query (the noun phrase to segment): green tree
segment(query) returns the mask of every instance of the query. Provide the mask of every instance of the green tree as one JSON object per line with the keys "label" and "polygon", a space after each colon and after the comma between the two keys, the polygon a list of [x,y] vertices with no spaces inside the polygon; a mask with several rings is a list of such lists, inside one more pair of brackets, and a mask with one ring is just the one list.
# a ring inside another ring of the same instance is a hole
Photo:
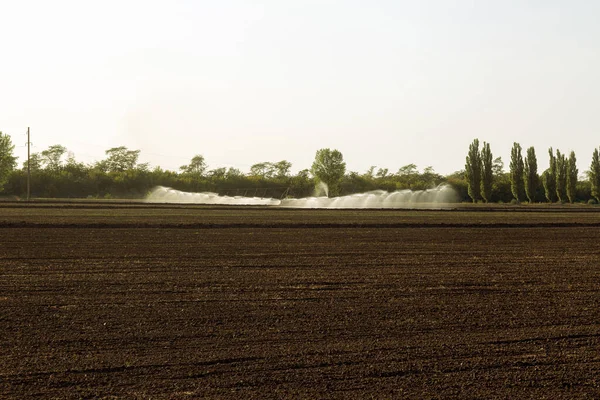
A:
{"label": "green tree", "polygon": [[417,165],[413,163],[400,167],[396,175],[403,176],[407,176],[419,174],[418,173]]}
{"label": "green tree", "polygon": [[303,170],[299,171],[296,175],[291,177],[289,189],[286,196],[299,198],[304,197],[310,196],[314,189],[314,181],[310,177],[310,172],[307,168]]}
{"label": "green tree", "polygon": [[578,170],[576,164],[576,157],[574,151],[571,151],[567,162],[566,185],[566,192],[570,203],[574,203],[576,196],[577,181],[578,175]]}
{"label": "green tree", "polygon": [[14,148],[10,136],[3,134],[0,130],[0,191],[2,191],[5,183],[8,181],[9,175],[14,169],[17,165],[16,158],[13,154]]}
{"label": "green tree", "polygon": [[136,169],[139,156],[141,150],[130,150],[123,146],[107,149],[105,152],[107,158],[97,163],[97,167],[102,170],[108,172],[123,172]]}
{"label": "green tree", "polygon": [[523,197],[524,187],[523,174],[524,168],[524,164],[521,151],[522,151],[520,144],[515,142],[511,151],[510,172],[511,191],[513,195],[517,202],[520,202]]}
{"label": "green tree", "polygon": [[492,188],[493,182],[493,158],[490,147],[489,143],[484,142],[483,147],[481,151],[482,174],[481,175],[481,195],[486,203],[491,201]]}
{"label": "green tree", "polygon": [[227,168],[223,167],[221,167],[208,171],[207,175],[210,179],[215,180],[220,180],[225,179],[227,172]]}
{"label": "green tree", "polygon": [[493,160],[492,169],[493,176],[499,176],[503,174],[504,174],[504,163],[501,157],[498,157]]}
{"label": "green tree", "polygon": [[556,164],[555,181],[556,193],[559,202],[567,202],[567,161],[566,156],[557,149],[556,154]]}
{"label": "green tree", "polygon": [[290,177],[290,173],[292,165],[292,163],[286,160],[281,160],[281,161],[274,163],[273,166],[275,174],[275,177],[281,179]]}
{"label": "green tree", "polygon": [[387,168],[379,168],[376,174],[376,177],[380,179],[384,179],[388,177],[389,175],[389,169]]}
{"label": "green tree", "polygon": [[524,183],[526,195],[528,199],[529,203],[531,203],[534,201],[539,183],[539,179],[537,171],[537,160],[534,147],[529,147],[527,150],[527,155],[524,162]]}
{"label": "green tree", "polygon": [[66,146],[58,145],[52,145],[47,149],[41,152],[41,158],[42,164],[48,171],[55,172],[59,171],[62,166],[62,158],[67,152]]}
{"label": "green tree", "polygon": [[481,198],[481,167],[482,169],[481,155],[479,151],[479,143],[478,139],[474,139],[472,143],[469,147],[469,151],[466,158],[465,171],[465,175],[468,185],[468,193],[471,198],[473,203],[475,203]]}
{"label": "green tree", "polygon": [[413,163],[400,167],[396,175],[397,189],[405,189],[412,188],[416,181],[418,177],[418,171],[417,166]]}
{"label": "green tree", "polygon": [[274,165],[270,162],[259,162],[261,163],[256,163],[251,166],[250,171],[250,175],[256,177],[264,179],[272,179],[275,174],[275,170]]}
{"label": "green tree", "polygon": [[188,165],[184,165],[180,167],[180,171],[185,174],[198,178],[203,176],[207,169],[207,165],[203,156],[201,155],[195,155],[191,160]]}
{"label": "green tree", "polygon": [[331,150],[328,148],[324,148],[316,151],[315,159],[311,167],[311,172],[316,179],[324,183],[328,186],[330,195],[339,195],[339,184],[345,173],[346,169],[346,163],[344,162],[342,153],[337,150]]}
{"label": "green tree", "polygon": [[542,175],[542,181],[544,188],[546,198],[548,202],[553,203],[556,199],[556,158],[553,152],[552,146],[548,149],[549,159],[549,167]]}
{"label": "green tree", "polygon": [[369,167],[362,176],[364,178],[369,181],[372,181],[375,175],[376,166],[374,165]]}
{"label": "green tree", "polygon": [[465,170],[460,170],[454,172],[451,174],[444,177],[444,182],[451,186],[457,193],[459,201],[464,202],[471,200],[468,194],[468,183],[465,177]]}
{"label": "green tree", "polygon": [[233,167],[229,167],[226,174],[226,178],[228,179],[241,178],[245,176],[239,169]]}
{"label": "green tree", "polygon": [[250,176],[268,180],[276,178],[281,179],[289,178],[292,165],[291,163],[285,160],[277,162],[263,162],[257,163],[252,165],[250,169]]}
{"label": "green tree", "polygon": [[600,202],[600,156],[598,148],[596,148],[593,153],[592,160],[588,174],[590,182],[591,188],[591,193],[593,197],[595,197],[598,202]]}
{"label": "green tree", "polygon": [[430,189],[435,187],[440,184],[443,179],[441,175],[437,174],[432,166],[427,166],[423,171],[418,177],[418,181],[415,186],[415,190],[421,190]]}
{"label": "green tree", "polygon": [[[29,159],[30,170],[31,172],[38,171],[43,168],[42,167],[42,159],[40,154],[38,153],[31,153]],[[27,171],[28,164],[28,160],[24,160],[22,170]]]}

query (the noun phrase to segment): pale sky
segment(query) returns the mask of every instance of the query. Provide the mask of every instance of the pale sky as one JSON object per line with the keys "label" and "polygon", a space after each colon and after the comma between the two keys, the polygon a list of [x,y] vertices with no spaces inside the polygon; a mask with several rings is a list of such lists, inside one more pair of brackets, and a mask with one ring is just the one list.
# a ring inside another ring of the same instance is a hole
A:
{"label": "pale sky", "polygon": [[540,171],[547,167],[547,147],[576,152],[580,173],[588,169],[593,149],[600,145],[600,1],[590,0],[453,0],[302,0],[92,1],[0,0],[0,130],[12,136],[21,163],[26,155],[26,128],[31,126],[34,153],[60,143],[75,153],[77,159],[86,163],[101,160],[106,149],[122,145],[142,151],[140,160],[174,171],[197,154],[204,155],[210,168],[235,166],[246,173],[254,162],[287,160],[293,163],[293,172],[310,167],[317,148],[336,148],[342,152],[350,171],[364,172],[371,164],[395,170],[412,162],[422,169],[429,165],[444,175],[463,168],[469,143],[475,138],[489,142],[494,156],[502,156],[508,169],[511,144],[516,140],[525,148],[535,145]]}

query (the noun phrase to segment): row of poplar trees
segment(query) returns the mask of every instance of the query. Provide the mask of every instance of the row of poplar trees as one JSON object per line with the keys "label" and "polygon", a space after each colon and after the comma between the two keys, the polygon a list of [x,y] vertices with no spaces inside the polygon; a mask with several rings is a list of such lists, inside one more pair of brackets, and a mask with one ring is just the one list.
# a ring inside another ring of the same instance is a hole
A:
{"label": "row of poplar trees", "polygon": [[[525,159],[522,155],[522,149],[519,143],[514,143],[511,152],[510,170],[509,175],[511,190],[514,200],[518,203],[526,198],[531,203],[533,202],[540,183],[543,185],[545,198],[549,202],[567,202],[571,203],[575,201],[578,176],[575,153],[571,151],[568,158],[557,149],[555,154],[553,149],[549,147],[549,168],[539,177],[537,167],[537,160],[534,147],[528,147]],[[492,155],[489,143],[484,142],[481,151],[479,147],[479,140],[475,139],[470,146],[468,154],[466,158],[465,175],[468,185],[468,193],[474,203],[478,201],[490,202],[494,180]],[[599,151],[595,148],[590,169],[587,173],[591,186],[591,193],[600,203],[600,162]]]}

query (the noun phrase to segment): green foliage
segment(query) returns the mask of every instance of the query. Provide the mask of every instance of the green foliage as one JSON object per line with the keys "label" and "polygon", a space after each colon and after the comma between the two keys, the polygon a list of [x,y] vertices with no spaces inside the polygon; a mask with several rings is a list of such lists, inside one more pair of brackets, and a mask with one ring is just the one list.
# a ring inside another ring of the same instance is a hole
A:
{"label": "green foliage", "polygon": [[384,179],[388,177],[389,175],[389,169],[387,168],[379,168],[376,174],[376,177],[380,179]]}
{"label": "green foliage", "polygon": [[4,134],[0,130],[0,193],[3,189],[4,185],[9,179],[9,175],[17,165],[16,158],[13,153],[14,149],[11,139],[8,135]]}
{"label": "green foliage", "polygon": [[498,157],[493,160],[492,169],[493,180],[491,196],[492,201],[503,203],[509,203],[513,198],[511,190],[510,175],[509,173],[504,172],[504,163],[501,157]]}
{"label": "green foliage", "polygon": [[40,157],[42,165],[47,169],[54,172],[58,172],[62,166],[62,158],[67,152],[66,146],[58,145],[52,145],[47,149],[41,152]]}
{"label": "green foliage", "polygon": [[419,179],[419,172],[417,168],[416,164],[412,163],[401,167],[398,171],[396,175],[398,184],[398,189],[410,189],[415,186]]}
{"label": "green foliage", "polygon": [[370,191],[375,189],[376,185],[374,179],[366,174],[360,174],[353,171],[343,177],[339,185],[340,189],[340,193],[358,193]]}
{"label": "green foliage", "polygon": [[221,168],[216,168],[212,170],[208,171],[208,178],[211,180],[216,181],[225,179],[226,174],[228,170],[224,167],[219,167]]}
{"label": "green foliage", "polygon": [[459,202],[466,202],[471,200],[468,193],[468,184],[465,178],[465,170],[460,170],[462,171],[457,171],[450,175],[445,178],[445,182],[453,188],[457,193]]}
{"label": "green foliage", "polygon": [[226,178],[230,180],[233,179],[238,179],[244,177],[244,175],[240,170],[236,168],[231,167],[227,170],[226,174]]}
{"label": "green foliage", "polygon": [[307,168],[303,170],[299,171],[297,175],[291,177],[289,186],[286,195],[290,197],[300,198],[310,196],[314,188],[315,184],[314,180],[310,178],[310,172]]}
{"label": "green foliage", "polygon": [[30,165],[30,171],[33,172],[42,169],[42,158],[40,154],[38,153],[31,153],[29,158],[30,158],[29,162],[28,164],[28,160],[25,160],[22,167],[23,171],[27,171],[28,167],[28,165]]}
{"label": "green foliage", "polygon": [[274,175],[274,169],[272,163],[268,162],[257,163],[252,165],[250,169],[250,176],[266,179],[271,179]]}
{"label": "green foliage", "polygon": [[587,200],[592,199],[591,194],[591,185],[589,181],[587,180],[578,180],[576,184],[575,195],[574,201],[581,202],[587,202]]}
{"label": "green foliage", "polygon": [[591,186],[591,194],[596,200],[600,202],[600,161],[599,148],[595,148],[593,153],[590,168],[588,175]]}
{"label": "green foliage", "polygon": [[567,161],[566,156],[557,149],[556,154],[556,165],[555,180],[556,194],[559,202],[567,202]]}
{"label": "green foliage", "polygon": [[285,179],[290,177],[290,173],[292,165],[291,163],[285,160],[273,163],[271,162],[265,162],[257,163],[251,166],[250,171],[250,176],[251,176],[263,179]]}
{"label": "green foliage", "polygon": [[482,173],[481,178],[481,195],[486,203],[490,202],[491,200],[493,181],[493,157],[491,152],[489,143],[484,142],[481,152]]}
{"label": "green foliage", "polygon": [[475,139],[469,147],[469,151],[466,158],[465,171],[465,175],[468,185],[468,193],[471,198],[473,203],[476,203],[481,197],[481,167],[482,169],[481,155],[479,151],[479,143],[478,139]]}
{"label": "green foliage", "polygon": [[311,168],[311,172],[316,179],[328,185],[330,194],[335,195],[339,195],[339,185],[341,180],[344,176],[346,169],[346,163],[344,162],[342,153],[337,150],[330,150],[328,147],[317,151]]}
{"label": "green foliage", "polygon": [[422,190],[434,188],[444,181],[443,177],[435,172],[432,166],[427,166],[423,171],[418,178],[419,185],[413,185],[412,190]]}
{"label": "green foliage", "polygon": [[552,147],[550,147],[548,151],[549,157],[549,167],[542,175],[542,181],[545,193],[545,196],[548,202],[552,203],[556,201],[556,158],[554,155]]}
{"label": "green foliage", "polygon": [[[434,188],[448,180],[436,173],[431,166],[426,167],[421,174],[418,170],[415,164],[411,164],[401,168],[397,174],[389,174],[389,170],[380,168],[377,173],[373,173],[376,167],[371,167],[366,173],[360,174],[356,172],[351,172],[344,176],[340,184],[340,193],[345,194],[360,193],[375,190],[381,190],[392,191],[409,189],[412,190],[424,190]],[[464,180],[464,172],[461,172],[459,177],[454,182],[459,186],[464,182],[466,188],[466,183]]]}
{"label": "green foliage", "polygon": [[[139,150],[131,151],[124,147],[118,147],[108,150],[106,159],[94,165],[88,165],[79,162],[60,145],[55,145],[46,150],[43,156],[37,153],[31,154],[31,197],[116,198],[143,198],[154,186],[165,186],[188,192],[201,192],[208,191],[231,196],[292,197],[306,197],[312,195],[316,183],[320,180],[330,184],[330,193],[343,195],[378,190],[423,190],[433,188],[443,183],[451,185],[457,192],[459,201],[473,201],[474,192],[470,187],[467,170],[458,171],[445,177],[438,174],[429,165],[420,172],[415,164],[407,164],[398,169],[396,173],[390,173],[388,168],[371,167],[364,173],[351,172],[346,174],[342,155],[336,150],[322,149],[317,152],[312,170],[305,169],[294,175],[290,174],[291,164],[287,161],[256,163],[248,176],[235,168],[215,168],[207,171],[203,156],[195,156],[190,163],[176,172],[164,170],[159,167],[150,169],[147,164],[137,164]],[[483,194],[485,201],[508,203],[513,199],[511,174],[503,172],[503,164],[500,157],[493,159],[488,143],[484,143],[480,153],[478,140],[475,139],[467,156],[467,167],[471,165],[479,169],[479,195]],[[593,177],[600,178],[599,149],[596,148],[589,173],[590,181],[576,181],[577,170],[570,167],[575,165],[574,154],[565,162],[570,178],[566,172],[565,190],[570,186],[568,197],[570,202],[589,202],[591,192],[598,196],[599,182],[593,187]],[[26,194],[26,162],[23,169],[13,170],[17,160],[12,155],[13,147],[9,138],[0,133],[0,162],[9,153],[10,173],[3,175],[5,193],[22,197]],[[551,186],[556,184],[556,175],[549,176],[550,169],[543,174],[544,189],[538,184],[535,191],[527,193],[529,200],[541,199]],[[523,177],[526,182],[528,174],[537,169],[535,154],[530,147],[525,158]],[[492,177],[491,189],[486,188],[484,181],[489,178],[490,170]],[[554,157],[550,148],[551,159]]]}
{"label": "green foliage", "polygon": [[129,150],[124,146],[108,149],[105,153],[107,158],[97,163],[97,167],[101,170],[108,172],[112,172],[121,173],[130,170],[136,169],[139,156],[141,150]]}
{"label": "green foliage", "polygon": [[501,157],[498,157],[493,160],[492,169],[493,176],[499,176],[503,174],[504,174],[504,163]]}
{"label": "green foliage", "polygon": [[282,179],[289,178],[292,165],[293,164],[288,161],[284,160],[272,164],[275,170],[275,177],[279,179]]}
{"label": "green foliage", "polygon": [[513,143],[512,149],[510,153],[510,189],[515,200],[520,203],[524,193],[525,189],[525,184],[523,181],[523,171],[525,168],[523,161],[523,157],[521,154],[521,145],[518,143]]}
{"label": "green foliage", "polygon": [[413,175],[418,173],[417,167],[416,164],[412,163],[399,168],[397,175],[402,176],[408,176]]}
{"label": "green foliage", "polygon": [[506,203],[510,203],[513,198],[511,188],[510,173],[502,173],[494,176],[494,182],[492,188],[492,197],[493,201],[497,202]]}
{"label": "green foliage", "polygon": [[371,166],[365,173],[363,176],[367,179],[369,179],[370,180],[374,178],[375,174],[375,172],[376,166]]}
{"label": "green foliage", "polygon": [[529,147],[527,150],[527,155],[524,162],[524,176],[523,174],[524,182],[525,192],[528,199],[529,203],[533,202],[536,196],[537,189],[539,185],[539,177],[537,171],[537,160],[534,147]]}
{"label": "green foliage", "polygon": [[576,157],[574,151],[571,151],[569,158],[567,162],[566,170],[566,190],[568,199],[570,203],[574,203],[576,198],[576,190],[577,186],[578,170],[576,166]]}
{"label": "green foliage", "polygon": [[187,174],[193,177],[198,178],[202,177],[207,169],[207,165],[203,156],[201,155],[196,155],[191,159],[190,164],[181,166],[180,170],[183,174]]}

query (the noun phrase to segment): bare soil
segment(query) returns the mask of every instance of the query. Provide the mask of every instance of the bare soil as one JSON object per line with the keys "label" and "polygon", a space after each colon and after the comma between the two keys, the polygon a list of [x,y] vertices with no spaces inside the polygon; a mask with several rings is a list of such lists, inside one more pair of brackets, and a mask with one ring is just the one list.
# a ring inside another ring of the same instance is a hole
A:
{"label": "bare soil", "polygon": [[371,398],[599,398],[600,390],[600,210],[583,208],[447,211],[303,210],[125,205],[71,205],[15,206],[0,206],[0,398]]}

